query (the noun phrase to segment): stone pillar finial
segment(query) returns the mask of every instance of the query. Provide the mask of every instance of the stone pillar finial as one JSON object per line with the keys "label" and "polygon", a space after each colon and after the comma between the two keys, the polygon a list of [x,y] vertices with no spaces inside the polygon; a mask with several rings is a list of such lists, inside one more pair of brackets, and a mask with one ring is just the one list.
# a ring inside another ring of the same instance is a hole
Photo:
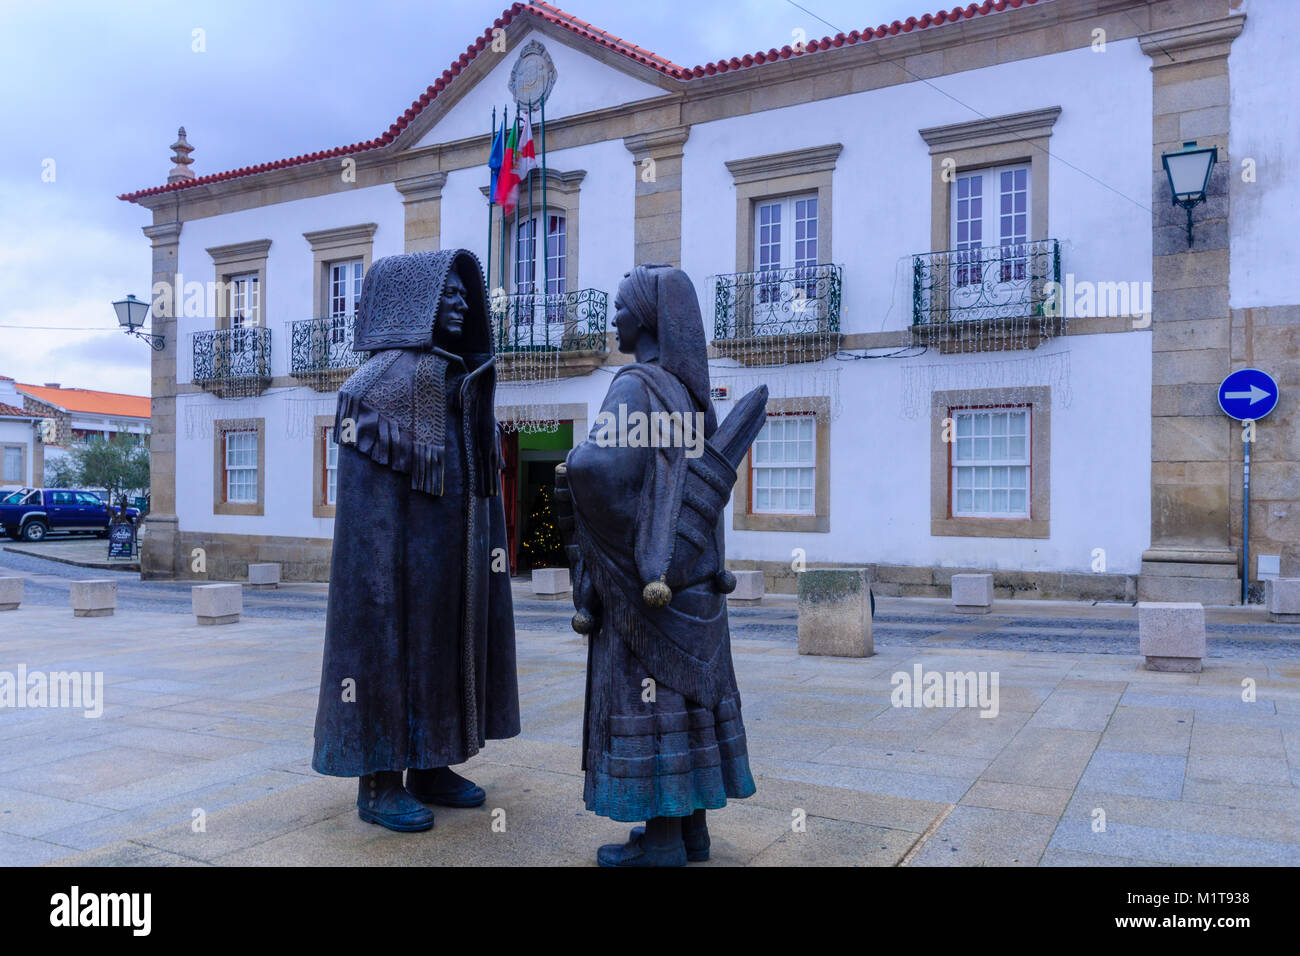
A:
{"label": "stone pillar finial", "polygon": [[174,153],[172,159],[175,164],[169,173],[168,178],[168,183],[196,178],[194,172],[188,168],[194,161],[189,155],[195,149],[187,142],[185,129],[182,125],[178,130],[178,140],[170,146]]}

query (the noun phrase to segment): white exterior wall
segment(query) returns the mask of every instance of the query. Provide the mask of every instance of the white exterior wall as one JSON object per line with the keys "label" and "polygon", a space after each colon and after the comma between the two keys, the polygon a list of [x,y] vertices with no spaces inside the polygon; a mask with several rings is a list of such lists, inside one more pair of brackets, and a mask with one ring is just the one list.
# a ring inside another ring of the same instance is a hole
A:
{"label": "white exterior wall", "polygon": [[[1071,336],[1039,347],[1032,355],[1070,352],[1072,396],[1053,388],[1051,408],[1050,538],[1042,539],[930,536],[930,403],[911,420],[902,413],[903,362],[892,360],[841,363],[840,389],[843,412],[831,426],[830,532],[826,533],[735,531],[728,505],[727,544],[730,558],[790,562],[794,548],[802,548],[808,561],[1029,570],[1090,570],[1093,548],[1105,548],[1109,573],[1137,573],[1150,536],[1150,332]],[[947,357],[946,362],[971,364],[989,361],[991,352]]]}
{"label": "white exterior wall", "polygon": [[3,472],[0,470],[0,488],[14,488],[32,486],[42,486],[44,476],[33,476],[34,436],[32,421],[0,418],[0,447],[8,445],[24,445],[24,476],[20,482],[3,482]]}
{"label": "white exterior wall", "polygon": [[[318,401],[321,414],[332,413],[333,395],[302,387],[274,388],[255,398],[225,401],[205,392],[177,396],[176,477],[178,526],[186,531],[330,538],[333,532],[332,519],[313,518],[313,435],[290,438],[291,409],[286,399]],[[244,241],[270,238],[262,313],[271,332],[271,374],[276,377],[290,374],[289,322],[313,318],[313,253],[303,233],[369,222],[378,223],[373,240],[373,259],[404,251],[404,214],[400,194],[390,184],[241,211],[186,223],[180,236],[179,267],[185,282],[213,282],[216,271],[206,248]],[[214,445],[210,428],[202,427],[187,435],[187,423],[194,419],[209,423],[212,419],[265,418],[266,425],[264,516],[213,515]],[[178,384],[190,383],[193,332],[215,328],[214,317],[179,317]]]}
{"label": "white exterior wall", "polygon": [[[911,255],[930,251],[930,155],[919,129],[980,119],[925,83],[911,83],[693,126],[684,147],[682,268],[702,287],[704,276],[735,272],[735,186],[723,161],[842,142],[833,180],[833,259],[844,266],[842,333],[900,330],[911,324]],[[1062,241],[1062,272],[1074,272],[1077,281],[1151,281],[1150,175],[1152,88],[1149,59],[1134,40],[1110,44],[1103,55],[1083,50],[1017,61],[928,81],[990,117],[1059,105],[1063,109],[1052,131],[1048,236]],[[1068,167],[1066,161],[1088,172],[1106,187]]]}
{"label": "white exterior wall", "polygon": [[[1286,79],[1287,63],[1294,64],[1295,52],[1300,45],[1300,27],[1291,4],[1251,2],[1242,33],[1234,40],[1229,58],[1231,127],[1227,160],[1230,188],[1230,307],[1235,309],[1295,304],[1300,300],[1295,284],[1296,266],[1295,216],[1300,204],[1300,155],[1294,147],[1300,140],[1300,111],[1295,108],[1295,78]],[[1254,160],[1255,182],[1243,182],[1243,161]]]}
{"label": "white exterior wall", "polygon": [[[728,551],[732,558],[789,562],[793,548],[803,548],[809,561],[1088,571],[1093,547],[1105,548],[1109,572],[1137,573],[1149,541],[1151,338],[1147,332],[1066,337],[1036,350],[821,363],[822,370],[838,370],[842,412],[831,428],[830,532],[783,533],[729,530]],[[918,130],[979,118],[922,82],[694,126],[685,145],[683,200],[683,267],[695,280],[710,330],[713,306],[705,276],[735,271],[736,188],[723,161],[842,141],[832,186],[832,260],[844,266],[841,332],[901,331],[912,323],[911,255],[930,250],[931,156]],[[1048,237],[1061,241],[1062,269],[1078,282],[1151,282],[1150,176],[1152,89],[1149,59],[1134,40],[1109,44],[1105,55],[1086,49],[970,71],[930,82],[990,116],[1061,106],[1050,142]],[[903,367],[909,364],[970,364],[1031,358],[1069,352],[1069,407],[1059,388],[1052,393],[1051,536],[1047,539],[930,536],[930,434],[927,414],[908,421],[902,413]],[[1069,167],[1068,162],[1105,182],[1104,186]],[[713,362],[715,376],[731,362]]]}
{"label": "white exterior wall", "polygon": [[[1150,529],[1150,334],[1070,336],[1028,352],[821,363],[839,371],[842,414],[831,426],[831,533],[735,532],[727,516],[729,557],[787,562],[796,546],[811,560],[1087,571],[1093,547],[1106,548],[1109,572],[1137,573]],[[979,118],[924,83],[913,83],[693,127],[684,149],[682,263],[697,285],[708,328],[713,328],[708,276],[734,271],[735,190],[725,160],[843,141],[833,186],[833,261],[844,265],[843,333],[901,330],[911,324],[911,254],[930,250],[930,155],[918,129]],[[990,116],[1059,105],[1063,109],[1053,131],[1048,236],[1061,240],[1063,270],[1081,281],[1150,281],[1151,82],[1149,62],[1134,40],[1110,44],[1105,55],[1083,50],[980,69],[930,82]],[[906,362],[961,364],[1032,357],[1069,352],[1071,396],[1052,391],[1051,538],[1026,540],[930,536],[928,417],[902,415],[902,375]],[[236,402],[204,394],[177,398],[177,508],[182,530],[329,538],[333,521],[312,518],[313,436],[290,439],[287,396],[331,402],[333,396],[295,387]],[[270,237],[265,314],[272,331],[272,373],[288,375],[288,321],[312,317],[312,254],[302,232],[374,221],[374,258],[403,251],[402,204],[390,185],[188,222],[181,236],[180,267],[187,281],[213,279],[207,247]],[[634,167],[621,140],[548,153],[548,165],[560,171],[587,170],[579,192],[579,271],[569,287],[607,291],[612,321],[614,292],[633,259]],[[186,407],[215,403],[221,411],[201,418],[266,418],[265,516],[212,515],[212,433],[188,436]],[[662,92],[544,37],[559,72],[553,115],[592,109]],[[449,172],[440,204],[441,245],[485,252],[485,168]],[[504,99],[511,56],[426,136],[426,145],[483,133],[492,103]],[[604,369],[586,378],[564,380],[547,396],[558,403],[586,403],[589,428],[612,376]],[[498,405],[523,404],[522,390],[502,386]],[[183,341],[178,379],[188,381],[190,339]],[[182,333],[213,327],[211,319],[182,319]],[[1074,164],[1106,183],[1101,185],[1067,165]],[[714,362],[715,376],[731,363]]]}

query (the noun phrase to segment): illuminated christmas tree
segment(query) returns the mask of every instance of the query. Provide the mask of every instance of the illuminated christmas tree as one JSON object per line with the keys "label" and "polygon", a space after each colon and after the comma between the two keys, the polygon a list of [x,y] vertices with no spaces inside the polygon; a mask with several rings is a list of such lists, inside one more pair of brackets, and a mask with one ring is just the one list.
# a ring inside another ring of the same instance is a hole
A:
{"label": "illuminated christmas tree", "polygon": [[565,566],[563,547],[552,505],[551,492],[549,486],[542,486],[537,493],[529,517],[528,529],[521,543],[520,550],[521,564],[530,569]]}

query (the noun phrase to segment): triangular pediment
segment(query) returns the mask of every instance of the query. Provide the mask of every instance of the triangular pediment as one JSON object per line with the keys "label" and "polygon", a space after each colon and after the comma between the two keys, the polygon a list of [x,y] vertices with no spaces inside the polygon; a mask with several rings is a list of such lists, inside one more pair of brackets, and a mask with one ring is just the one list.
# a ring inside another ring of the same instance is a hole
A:
{"label": "triangular pediment", "polygon": [[[525,51],[532,55],[533,66],[543,63],[554,72],[554,81],[545,103],[547,123],[677,92],[682,83],[620,53],[551,25],[530,20],[506,35],[506,52],[483,51],[403,132],[398,148],[422,148],[484,135],[491,126],[494,105],[499,125],[502,110],[508,103],[513,114],[510,78]],[[534,124],[540,123],[540,110],[533,111]]]}

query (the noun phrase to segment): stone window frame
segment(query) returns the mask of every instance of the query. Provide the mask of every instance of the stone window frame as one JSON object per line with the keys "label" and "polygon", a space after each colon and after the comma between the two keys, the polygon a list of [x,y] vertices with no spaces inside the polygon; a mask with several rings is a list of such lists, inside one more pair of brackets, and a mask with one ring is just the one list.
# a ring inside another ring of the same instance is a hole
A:
{"label": "stone window frame", "polygon": [[[1050,538],[1051,389],[1047,386],[1005,388],[940,390],[931,392],[930,437],[930,536],[955,536],[1001,538]],[[944,421],[954,409],[1028,407],[1030,411],[1030,433],[1029,518],[952,517],[952,443],[943,441]]]}
{"label": "stone window frame", "polygon": [[919,134],[929,147],[931,159],[931,253],[945,252],[952,248],[952,181],[945,178],[945,160],[954,160],[953,173],[1025,162],[1030,165],[1030,205],[1029,242],[1049,239],[1049,203],[1050,139],[1053,127],[1061,112],[1060,105],[1035,110],[918,130]]}
{"label": "stone window frame", "polygon": [[[266,469],[265,465],[266,447],[266,430],[265,417],[242,419],[218,420],[213,422],[213,515],[239,515],[262,516],[265,512]],[[258,437],[257,470],[257,500],[253,502],[229,502],[225,500],[225,436],[228,432],[255,431]]]}
{"label": "stone window frame", "polygon": [[[3,463],[9,449],[14,448],[19,450],[20,456],[20,477],[16,480],[20,486],[28,486],[27,478],[28,474],[28,457],[26,444],[11,442],[0,443],[0,484],[6,481],[3,475]],[[33,473],[33,486],[43,482],[35,480],[36,476]]]}
{"label": "stone window frame", "polygon": [[361,259],[363,263],[363,275],[370,267],[373,255],[373,237],[379,226],[374,222],[302,233],[303,237],[310,245],[313,255],[313,315],[304,318],[329,318],[330,290],[330,267],[337,262]]}
{"label": "stone window frame", "polygon": [[218,293],[215,297],[216,329],[226,329],[230,328],[229,301],[227,287],[231,276],[254,273],[258,275],[258,321],[250,327],[268,328],[267,311],[268,298],[267,275],[267,265],[272,239],[263,239],[206,248],[213,262]]}
{"label": "stone window frame", "polygon": [[733,530],[818,533],[830,533],[830,445],[831,405],[829,396],[805,396],[786,398],[769,398],[765,409],[769,416],[812,413],[816,420],[814,436],[815,447],[814,514],[785,515],[751,512],[752,463],[752,447],[738,469],[733,499]]}
{"label": "stone window frame", "polygon": [[[566,292],[572,292],[584,287],[579,283],[579,209],[580,187],[587,174],[586,169],[563,172],[548,167],[546,171],[546,206],[551,210],[563,212],[566,220]],[[493,275],[485,277],[489,293],[497,287],[497,278],[503,265],[506,278],[505,289],[509,292],[513,286],[513,259],[515,227],[520,215],[527,213],[527,182],[520,184],[519,200],[514,213],[505,220],[506,253],[503,258],[501,220],[494,214],[490,253]],[[540,213],[544,218],[549,212],[541,207],[540,166],[537,172],[538,180],[534,185],[534,214]],[[541,237],[537,238],[536,249],[539,255],[542,247]],[[487,198],[489,186],[483,186],[480,191]],[[543,277],[539,274],[535,278],[540,285]]]}
{"label": "stone window frame", "polygon": [[843,147],[839,142],[822,146],[725,161],[725,166],[731,174],[736,191],[736,223],[735,272],[754,272],[754,223],[757,202],[800,194],[816,193],[818,201],[818,263],[832,263],[832,179],[838,157]]}
{"label": "stone window frame", "polygon": [[327,497],[325,465],[326,444],[324,434],[325,429],[332,429],[335,424],[335,415],[317,415],[313,421],[312,517],[333,519],[336,515],[336,504],[328,504]]}

